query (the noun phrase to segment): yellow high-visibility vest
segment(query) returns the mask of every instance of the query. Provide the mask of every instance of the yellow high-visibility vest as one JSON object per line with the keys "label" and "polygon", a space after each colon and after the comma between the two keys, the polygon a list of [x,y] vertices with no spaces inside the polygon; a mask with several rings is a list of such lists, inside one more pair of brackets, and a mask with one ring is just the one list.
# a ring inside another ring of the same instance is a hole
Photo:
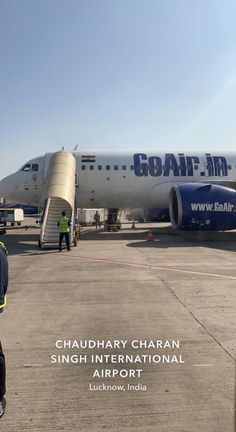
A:
{"label": "yellow high-visibility vest", "polygon": [[8,256],[8,252],[4,243],[0,241],[0,246],[4,251]]}
{"label": "yellow high-visibility vest", "polygon": [[6,305],[6,294],[4,297],[4,303],[2,304],[0,304],[0,309],[3,309]]}
{"label": "yellow high-visibility vest", "polygon": [[0,247],[5,248],[3,249],[7,249],[5,247],[5,244],[4,243],[0,241]]}
{"label": "yellow high-visibility vest", "polygon": [[[6,305],[6,295],[4,296],[4,300],[3,304],[0,304],[0,309],[3,309]],[[7,251],[4,243],[2,242],[0,242],[0,246],[6,253],[7,255]]]}
{"label": "yellow high-visibility vest", "polygon": [[61,216],[58,221],[59,225],[59,232],[62,233],[66,233],[70,231],[69,226],[69,218],[68,218],[65,216]]}

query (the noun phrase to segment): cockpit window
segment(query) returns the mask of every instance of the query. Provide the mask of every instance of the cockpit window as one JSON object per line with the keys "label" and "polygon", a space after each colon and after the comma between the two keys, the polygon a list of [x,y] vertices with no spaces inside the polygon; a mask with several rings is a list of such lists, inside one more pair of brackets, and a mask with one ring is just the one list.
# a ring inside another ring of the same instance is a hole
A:
{"label": "cockpit window", "polygon": [[24,165],[22,169],[21,170],[21,171],[28,172],[29,172],[31,168],[31,164],[27,164],[25,165]]}
{"label": "cockpit window", "polygon": [[37,172],[39,168],[39,165],[37,164],[32,164],[31,172],[32,171],[33,172]]}

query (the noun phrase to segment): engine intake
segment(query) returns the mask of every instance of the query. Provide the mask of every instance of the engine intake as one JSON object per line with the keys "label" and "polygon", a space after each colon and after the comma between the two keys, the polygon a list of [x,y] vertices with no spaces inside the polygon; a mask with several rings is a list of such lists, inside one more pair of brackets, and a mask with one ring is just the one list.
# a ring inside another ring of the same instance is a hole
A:
{"label": "engine intake", "polygon": [[230,188],[218,185],[197,183],[186,183],[173,186],[170,191],[169,200],[169,209],[171,222],[174,228],[182,230],[209,230],[222,231],[236,228],[236,191]]}

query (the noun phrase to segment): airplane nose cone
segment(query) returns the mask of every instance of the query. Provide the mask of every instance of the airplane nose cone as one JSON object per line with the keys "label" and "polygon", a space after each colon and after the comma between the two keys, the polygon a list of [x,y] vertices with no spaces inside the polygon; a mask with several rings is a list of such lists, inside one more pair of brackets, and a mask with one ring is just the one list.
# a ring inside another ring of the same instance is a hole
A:
{"label": "airplane nose cone", "polygon": [[0,197],[10,200],[11,198],[10,189],[10,183],[12,183],[8,180],[10,180],[10,176],[8,176],[0,180]]}

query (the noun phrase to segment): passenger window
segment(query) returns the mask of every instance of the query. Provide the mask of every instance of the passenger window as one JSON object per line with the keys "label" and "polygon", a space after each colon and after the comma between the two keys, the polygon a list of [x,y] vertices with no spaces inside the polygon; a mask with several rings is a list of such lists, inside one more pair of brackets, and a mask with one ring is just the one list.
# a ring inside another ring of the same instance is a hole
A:
{"label": "passenger window", "polygon": [[118,171],[116,170],[118,170],[118,165],[114,165],[114,170]]}
{"label": "passenger window", "polygon": [[132,170],[134,170],[134,165],[130,165],[130,170],[134,171]]}
{"label": "passenger window", "polygon": [[106,165],[106,170],[110,170],[110,165]]}
{"label": "passenger window", "polygon": [[232,166],[230,165],[228,165],[228,170],[231,170],[232,168]]}
{"label": "passenger window", "polygon": [[81,167],[82,170],[85,170],[86,168],[85,164],[84,166],[83,164]]}
{"label": "passenger window", "polygon": [[126,165],[122,165],[122,170],[126,170]]}
{"label": "passenger window", "polygon": [[90,170],[94,170],[94,165],[90,165]]}
{"label": "passenger window", "polygon": [[39,165],[37,164],[32,164],[31,172],[32,171],[33,172],[37,172],[39,168]]}
{"label": "passenger window", "polygon": [[98,165],[98,170],[102,170],[102,165]]}
{"label": "passenger window", "polygon": [[24,165],[24,166],[21,170],[21,171],[28,172],[29,172],[31,168],[31,164],[28,164]]}

